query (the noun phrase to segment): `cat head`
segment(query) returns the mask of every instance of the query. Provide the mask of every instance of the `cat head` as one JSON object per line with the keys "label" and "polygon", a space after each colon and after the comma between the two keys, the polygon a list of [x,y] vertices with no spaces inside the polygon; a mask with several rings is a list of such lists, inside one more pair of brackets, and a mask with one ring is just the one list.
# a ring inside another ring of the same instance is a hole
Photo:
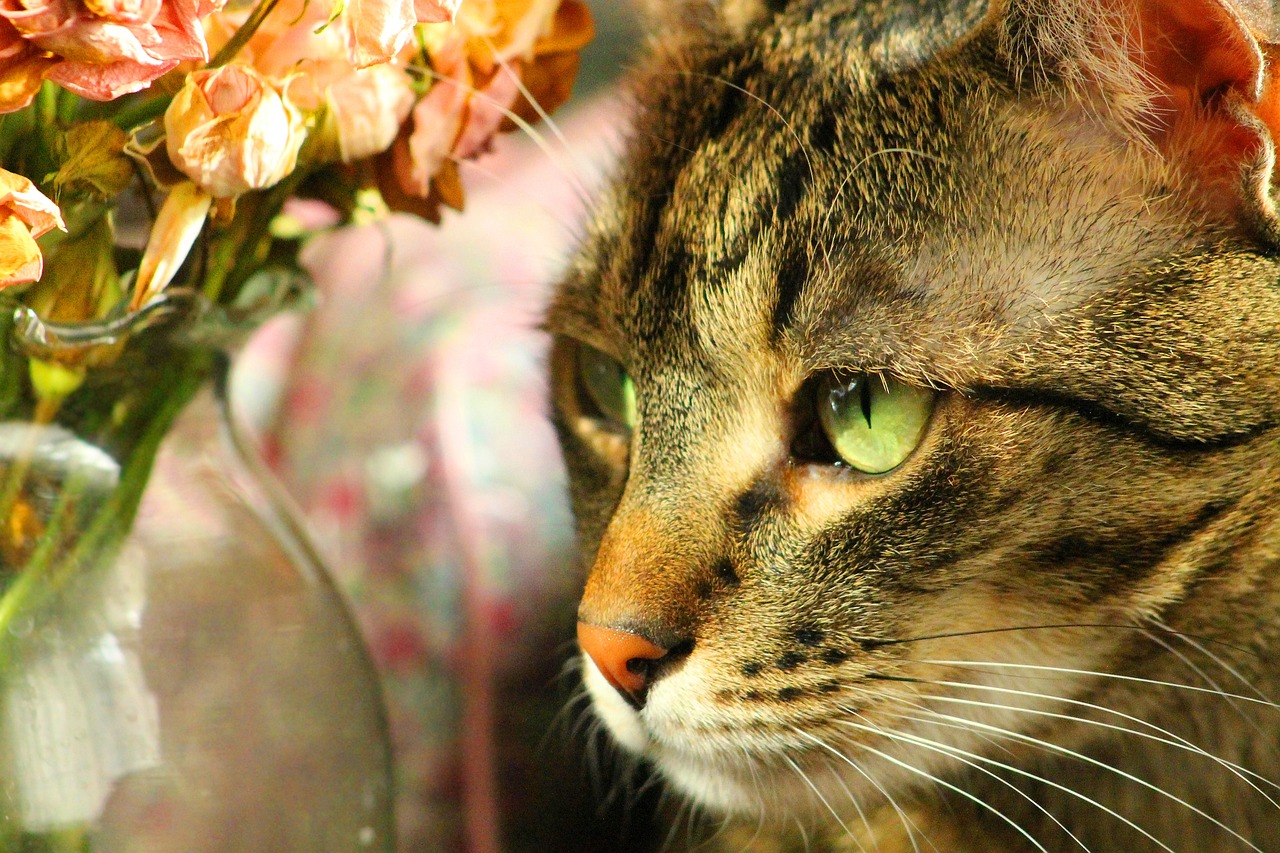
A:
{"label": "cat head", "polygon": [[[938,711],[1021,730],[1031,718],[973,691],[1017,683],[1021,666],[1060,667],[1052,694],[1105,696],[1124,687],[1087,674],[1160,654],[1143,629],[1158,624],[1215,636],[1249,621],[1269,562],[1247,559],[1273,521],[1280,408],[1280,265],[1271,178],[1280,95],[1270,63],[1275,22],[1265,5],[1214,0],[1014,0],[993,4],[738,1],[671,4],[658,45],[633,86],[638,104],[630,146],[550,309],[555,419],[563,441],[588,578],[579,612],[587,685],[610,731],[695,799],[722,809],[774,814],[842,788],[864,798],[955,761],[909,740]],[[977,729],[951,726],[949,744],[989,750]],[[1044,690],[1003,704],[1045,707]]]}

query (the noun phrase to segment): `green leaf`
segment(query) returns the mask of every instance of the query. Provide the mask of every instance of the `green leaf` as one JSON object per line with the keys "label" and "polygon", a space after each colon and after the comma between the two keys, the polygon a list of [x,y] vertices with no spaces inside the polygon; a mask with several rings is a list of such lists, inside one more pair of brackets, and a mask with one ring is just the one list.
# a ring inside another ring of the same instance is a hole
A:
{"label": "green leaf", "polygon": [[121,289],[113,253],[114,240],[110,220],[105,216],[100,216],[85,225],[79,233],[67,235],[55,244],[41,244],[46,254],[44,273],[40,281],[24,294],[23,301],[44,319],[56,322],[80,323],[104,317],[120,301]]}
{"label": "green leaf", "polygon": [[74,125],[60,139],[61,164],[51,181],[58,192],[89,193],[103,200],[114,197],[126,188],[134,175],[132,165],[123,152],[127,139],[126,133],[110,121],[94,121]]}

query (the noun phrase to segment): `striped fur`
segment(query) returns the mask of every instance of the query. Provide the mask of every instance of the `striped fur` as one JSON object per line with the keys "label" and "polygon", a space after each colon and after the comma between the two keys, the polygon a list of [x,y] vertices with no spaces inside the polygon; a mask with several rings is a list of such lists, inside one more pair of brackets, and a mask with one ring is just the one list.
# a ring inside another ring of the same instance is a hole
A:
{"label": "striped fur", "polygon": [[[992,853],[1280,850],[1280,565],[1280,264],[1267,222],[1269,136],[1231,171],[1203,176],[1194,152],[1209,131],[1164,146],[1136,116],[1152,101],[1147,79],[1125,80],[1119,62],[1047,36],[1054,1],[985,5],[848,0],[680,5],[633,87],[639,107],[630,147],[550,310],[555,417],[565,449],[588,581],[581,616],[676,647],[638,712],[585,664],[596,712],[624,746],[648,758],[676,792],[709,814],[732,817],[706,849]],[[941,392],[925,441],[899,469],[874,478],[794,458],[810,378],[830,369],[886,374]],[[581,341],[616,357],[635,380],[639,420],[629,436],[601,426],[584,411],[572,353]],[[1128,87],[1134,102],[1103,110],[1114,87]],[[1097,0],[1103,14],[1129,7]]]}

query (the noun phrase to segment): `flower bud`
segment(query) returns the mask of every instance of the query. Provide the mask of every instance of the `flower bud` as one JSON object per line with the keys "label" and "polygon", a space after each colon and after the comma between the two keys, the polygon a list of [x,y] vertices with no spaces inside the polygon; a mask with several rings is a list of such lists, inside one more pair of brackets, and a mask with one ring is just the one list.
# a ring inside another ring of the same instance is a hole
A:
{"label": "flower bud", "polygon": [[160,210],[152,229],[138,269],[130,310],[139,310],[166,288],[178,271],[203,228],[211,206],[212,198],[207,192],[192,183],[184,182],[171,190]]}
{"label": "flower bud", "polygon": [[300,111],[255,69],[246,66],[230,65],[191,73],[165,113],[166,149],[174,165],[215,198],[235,197],[243,193],[272,186],[293,171],[305,134],[304,119]]}
{"label": "flower bud", "polygon": [[54,228],[65,229],[59,208],[36,188],[29,179],[0,168],[0,289],[12,285],[27,283],[38,280],[43,272],[43,256],[34,239]]}

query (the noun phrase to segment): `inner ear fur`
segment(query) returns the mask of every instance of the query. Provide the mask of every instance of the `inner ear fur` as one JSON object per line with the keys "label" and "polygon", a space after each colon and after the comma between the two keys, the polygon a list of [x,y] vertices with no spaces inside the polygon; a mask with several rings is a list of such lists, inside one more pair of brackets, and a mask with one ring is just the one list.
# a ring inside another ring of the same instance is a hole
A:
{"label": "inner ear fur", "polygon": [[1149,145],[1180,165],[1211,208],[1253,232],[1274,250],[1280,250],[1280,227],[1272,185],[1280,123],[1280,22],[1270,0],[996,0],[990,14],[998,27],[1000,49],[1017,77],[1066,85],[1074,97],[1115,123],[1140,144]]}

